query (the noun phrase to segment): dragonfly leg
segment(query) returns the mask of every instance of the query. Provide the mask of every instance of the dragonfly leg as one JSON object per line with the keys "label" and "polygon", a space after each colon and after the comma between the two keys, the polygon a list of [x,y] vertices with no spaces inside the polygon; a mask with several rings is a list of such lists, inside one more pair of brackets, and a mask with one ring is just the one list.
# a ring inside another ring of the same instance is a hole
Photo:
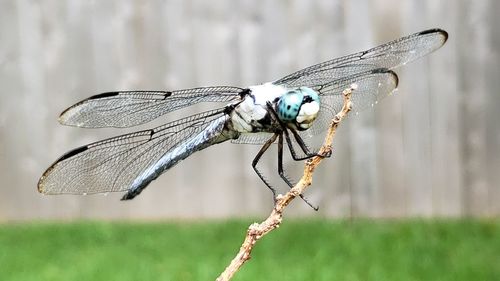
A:
{"label": "dragonfly leg", "polygon": [[[283,167],[283,135],[279,133],[278,144],[278,172],[280,176],[287,185],[291,188],[295,185],[292,181],[285,173]],[[318,211],[319,207],[314,205],[308,201],[308,200],[303,194],[299,194],[300,198],[308,205],[316,211]]]}
{"label": "dragonfly leg", "polygon": [[[328,152],[323,154],[319,153],[311,152],[309,148],[308,148],[306,144],[300,136],[295,130],[290,129],[290,130],[294,136],[295,139],[303,151],[308,157],[309,158],[316,156],[329,158],[331,155],[331,151]],[[290,145],[291,147],[291,142]]]}
{"label": "dragonfly leg", "polygon": [[257,154],[252,162],[252,166],[254,170],[259,177],[273,193],[273,198],[275,202],[276,200],[277,192],[275,188],[270,185],[270,184],[257,167],[257,165],[260,159],[270,146],[276,139],[278,135],[279,134],[274,134],[262,147]]}
{"label": "dragonfly leg", "polygon": [[316,154],[310,152],[308,147],[305,144],[301,138],[301,142],[297,141],[302,150],[305,154],[305,156],[301,156],[303,157],[298,156],[294,148],[290,137],[287,129],[285,129],[284,132],[286,141],[293,159],[297,161],[305,160],[310,158],[316,156]]}

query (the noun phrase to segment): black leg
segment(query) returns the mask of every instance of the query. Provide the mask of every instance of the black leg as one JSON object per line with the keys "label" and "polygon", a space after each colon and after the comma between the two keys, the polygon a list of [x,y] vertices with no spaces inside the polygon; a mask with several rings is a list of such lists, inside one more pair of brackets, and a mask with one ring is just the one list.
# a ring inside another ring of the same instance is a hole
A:
{"label": "black leg", "polygon": [[252,162],[252,166],[254,170],[259,177],[273,193],[273,200],[276,200],[276,189],[272,187],[269,183],[265,178],[262,173],[258,170],[257,165],[260,159],[270,146],[276,139],[278,135],[279,134],[274,134],[262,147],[257,154]]}
{"label": "black leg", "polygon": [[[295,185],[292,181],[285,173],[283,167],[283,135],[279,133],[278,144],[278,172],[280,176],[287,185],[291,188]],[[300,198],[307,204],[316,211],[318,211],[320,207],[312,205],[308,200],[303,194],[299,194]]]}
{"label": "black leg", "polygon": [[[316,155],[314,153],[310,153],[309,149],[305,145],[301,139],[303,145],[305,146],[303,147],[301,147],[302,150],[305,154],[305,156],[301,157],[298,156],[295,150],[287,129],[285,127],[284,132],[286,141],[293,159],[293,160],[297,161],[306,160]],[[301,146],[299,141],[299,146]]]}
{"label": "black leg", "polygon": [[[308,159],[315,156],[326,156],[310,152],[310,150],[297,132],[289,128],[280,120],[271,103],[267,101],[267,106],[270,113],[273,119],[280,124],[283,131],[274,135],[271,142],[267,141],[257,155],[252,164],[256,172],[259,176],[273,192],[276,197],[276,191],[264,178],[261,174],[256,168],[256,165],[261,156],[267,150],[271,143],[275,141],[277,136],[279,136],[278,147],[278,172],[280,176],[286,183],[291,189],[294,185],[290,179],[285,175],[283,168],[283,132],[285,135],[286,141],[293,159],[297,161]],[[303,151],[307,155],[304,157],[298,157],[296,153],[289,135],[288,130],[291,130],[297,142]],[[305,202],[312,208],[317,211],[319,207],[313,205],[300,193],[300,198]]]}
{"label": "black leg", "polygon": [[280,134],[278,140],[278,172],[280,176],[287,184],[290,188],[291,188],[295,185],[289,177],[284,173],[283,164],[283,136],[284,135]]}
{"label": "black leg", "polygon": [[290,129],[290,130],[294,136],[295,139],[303,151],[308,157],[309,158],[316,156],[323,157],[330,157],[331,155],[331,151],[326,154],[320,154],[313,152],[311,152],[303,140],[297,132],[297,131]]}

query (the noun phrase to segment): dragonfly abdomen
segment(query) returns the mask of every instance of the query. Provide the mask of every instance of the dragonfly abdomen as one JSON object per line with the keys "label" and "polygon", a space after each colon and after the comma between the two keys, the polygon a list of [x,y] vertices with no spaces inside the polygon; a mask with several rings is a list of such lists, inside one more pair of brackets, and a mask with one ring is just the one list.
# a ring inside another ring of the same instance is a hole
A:
{"label": "dragonfly abdomen", "polygon": [[239,133],[234,131],[227,130],[226,124],[229,117],[225,115],[216,119],[198,134],[191,138],[183,142],[166,153],[161,158],[148,168],[134,180],[131,187],[128,191],[122,198],[122,200],[128,200],[132,199],[141,193],[149,184],[163,173],[191,155],[196,152],[213,145],[219,143],[238,137]]}

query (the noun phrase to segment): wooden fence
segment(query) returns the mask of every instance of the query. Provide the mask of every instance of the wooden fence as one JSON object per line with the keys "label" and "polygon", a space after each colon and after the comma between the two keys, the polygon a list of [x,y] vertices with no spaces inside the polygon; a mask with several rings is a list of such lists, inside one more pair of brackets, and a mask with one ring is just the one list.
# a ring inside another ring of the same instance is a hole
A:
{"label": "wooden fence", "polygon": [[[212,85],[248,86],[275,79],[305,66],[364,49],[418,31],[434,27],[446,29],[450,35],[448,43],[436,53],[397,70],[401,84],[396,95],[386,99],[374,108],[351,117],[343,124],[334,144],[334,154],[317,172],[309,198],[321,207],[318,215],[298,200],[289,212],[297,216],[349,217],[354,216],[387,217],[425,216],[498,216],[500,212],[500,42],[499,21],[500,1],[453,1],[419,0],[331,1],[327,0],[277,1],[200,1],[34,1],[0,1],[0,179],[0,220],[98,218],[213,218],[241,216],[262,216],[271,208],[271,194],[254,173],[250,164],[259,147],[247,145],[221,144],[194,155],[159,178],[141,196],[130,202],[120,202],[117,193],[106,196],[42,196],[36,192],[36,183],[43,170],[61,154],[74,147],[123,132],[111,129],[89,130],[58,126],[57,115],[66,107],[90,95],[117,89],[176,89]],[[276,173],[275,160],[270,159],[264,166],[268,174]],[[176,113],[160,119],[160,123],[182,115]],[[200,110],[202,106],[193,106],[193,111]]]}

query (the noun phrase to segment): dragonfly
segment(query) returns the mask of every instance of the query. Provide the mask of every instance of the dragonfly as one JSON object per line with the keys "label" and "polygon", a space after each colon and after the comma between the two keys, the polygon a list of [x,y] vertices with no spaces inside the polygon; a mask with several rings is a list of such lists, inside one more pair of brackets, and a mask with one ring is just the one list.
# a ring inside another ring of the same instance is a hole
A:
{"label": "dragonfly", "polygon": [[194,114],[151,129],[142,130],[109,138],[82,146],[65,153],[44,172],[38,183],[38,192],[45,194],[87,194],[117,192],[125,192],[121,200],[130,200],[140,194],[150,183],[172,167],[196,152],[217,144],[228,141],[235,143],[263,145],[251,163],[258,176],[276,197],[276,189],[271,185],[257,165],[266,151],[275,143],[278,148],[278,175],[291,188],[293,183],[283,167],[283,153],[285,142],[293,160],[300,161],[319,155],[318,150],[310,147],[307,142],[311,137],[325,132],[333,116],[341,109],[343,102],[342,92],[353,84],[358,85],[351,98],[353,106],[358,110],[365,108],[393,92],[398,87],[398,77],[393,69],[424,56],[438,49],[447,41],[448,35],[446,31],[435,28],[412,34],[370,49],[310,66],[274,81],[250,87],[219,86],[203,87],[172,91],[115,91],[95,95],[79,102],[62,112],[59,118],[60,124],[85,128],[113,127],[118,128],[130,127],[146,123],[174,111],[200,103],[223,103],[218,108]]}

